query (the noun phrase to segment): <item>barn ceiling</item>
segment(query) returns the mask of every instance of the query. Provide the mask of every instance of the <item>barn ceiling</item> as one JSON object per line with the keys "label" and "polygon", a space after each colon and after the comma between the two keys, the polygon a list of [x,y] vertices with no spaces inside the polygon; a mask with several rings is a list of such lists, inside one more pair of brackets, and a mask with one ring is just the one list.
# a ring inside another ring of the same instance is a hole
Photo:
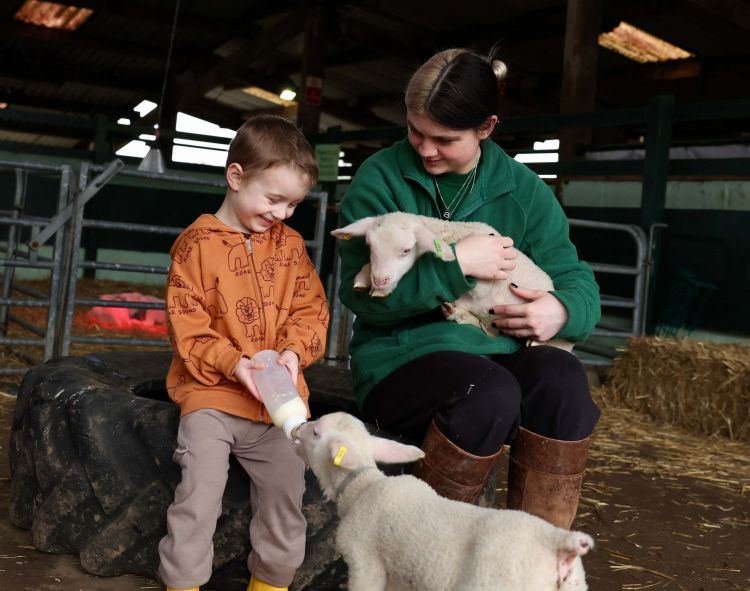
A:
{"label": "barn ceiling", "polygon": [[[510,72],[503,108],[504,116],[559,112],[566,16],[566,0],[508,0],[437,3],[432,0],[374,0],[355,2],[319,0],[324,39],[321,131],[333,124],[351,130],[404,124],[401,102],[404,85],[413,69],[438,49],[467,45],[485,51],[498,41]],[[144,98],[159,102],[175,10],[175,0],[130,0],[123,2],[76,0],[74,5],[93,11],[77,30],[67,31],[25,23],[14,18],[24,0],[0,0],[0,108],[32,107],[79,114],[136,118],[132,108]],[[181,0],[167,85],[168,99],[173,108],[235,129],[247,115],[257,112],[283,112],[285,108],[242,92],[251,85],[277,94],[285,85],[300,90],[308,10],[312,2],[281,0]],[[750,97],[750,4],[745,0],[603,0],[601,32],[610,31],[623,20],[690,52],[694,58],[658,64],[642,64],[599,47],[595,103],[598,109],[614,109],[644,105],[654,95],[672,94],[679,103]],[[44,130],[15,128],[0,117],[0,127],[14,133],[38,133]]]}

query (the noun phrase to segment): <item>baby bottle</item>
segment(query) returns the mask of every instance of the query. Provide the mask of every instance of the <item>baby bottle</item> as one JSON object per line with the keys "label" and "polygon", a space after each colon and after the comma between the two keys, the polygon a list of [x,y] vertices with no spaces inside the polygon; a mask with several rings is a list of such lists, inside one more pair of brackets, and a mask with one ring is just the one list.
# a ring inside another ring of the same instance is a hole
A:
{"label": "baby bottle", "polygon": [[270,415],[274,425],[282,429],[291,440],[291,433],[295,428],[306,421],[307,409],[285,366],[278,364],[279,354],[273,350],[263,350],[258,352],[252,357],[252,361],[265,365],[262,369],[252,369],[251,374],[260,396]]}

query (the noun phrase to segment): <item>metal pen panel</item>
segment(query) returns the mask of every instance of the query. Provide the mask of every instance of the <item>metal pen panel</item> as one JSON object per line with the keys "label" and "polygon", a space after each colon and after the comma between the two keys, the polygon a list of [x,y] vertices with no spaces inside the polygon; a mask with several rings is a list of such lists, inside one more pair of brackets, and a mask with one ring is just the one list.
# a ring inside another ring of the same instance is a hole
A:
{"label": "metal pen panel", "polygon": [[[63,244],[62,232],[53,232],[49,236],[55,235],[51,259],[35,252],[22,250],[25,244],[21,238],[25,230],[31,237],[37,236],[41,228],[62,211],[67,203],[70,189],[71,169],[69,165],[54,166],[22,161],[0,161],[0,169],[11,169],[17,179],[11,211],[0,217],[0,226],[8,226],[5,256],[0,262],[0,267],[4,268],[3,289],[0,301],[0,315],[3,327],[0,345],[37,347],[43,349],[41,362],[51,358],[55,353],[56,324],[59,307],[59,292]],[[52,218],[26,214],[30,178],[38,179],[57,179],[57,201]],[[48,293],[27,289],[18,284],[16,268],[45,270],[49,272]],[[11,306],[38,308],[47,308],[46,322],[41,326],[19,315],[10,313]],[[7,335],[11,323],[41,338],[26,338]],[[7,368],[0,368],[0,376],[26,372],[25,368]],[[25,362],[40,362],[25,354],[13,351],[17,355],[23,357]],[[15,291],[33,296],[25,299],[14,296]]]}
{"label": "metal pen panel", "polygon": [[[166,346],[169,342],[165,339],[124,338],[72,335],[72,321],[75,306],[144,309],[163,309],[165,304],[161,302],[149,302],[122,300],[101,300],[76,297],[78,271],[82,269],[134,272],[167,275],[168,266],[82,260],[72,254],[79,251],[84,230],[90,228],[117,231],[127,233],[139,233],[178,236],[184,229],[175,227],[84,218],[83,203],[77,202],[70,208],[75,212],[71,217],[72,246],[66,279],[67,292],[63,327],[61,333],[61,354],[66,355],[70,354],[71,343],[77,343],[128,346]],[[210,178],[176,173],[158,174],[123,168],[110,183],[120,185],[170,189],[185,187],[192,191],[197,189],[208,190],[224,190],[226,185],[223,177]],[[318,210],[315,221],[313,239],[304,241],[312,252],[312,259],[318,271],[320,271],[324,243],[325,223],[328,196],[326,192],[309,192],[307,198],[316,202]],[[89,175],[103,171],[102,166],[83,163],[79,180],[80,194],[86,190]]]}
{"label": "metal pen panel", "polygon": [[[634,242],[636,251],[635,258],[632,265],[613,264],[599,261],[595,262],[587,261],[594,272],[600,274],[610,274],[632,276],[633,280],[632,297],[625,297],[601,294],[601,308],[630,309],[631,313],[630,326],[628,330],[615,329],[606,325],[606,321],[600,321],[592,334],[596,336],[625,338],[643,334],[646,302],[645,295],[645,287],[649,269],[648,254],[649,250],[647,237],[644,231],[637,225],[595,221],[570,218],[569,222],[570,228],[583,228],[603,230],[609,233],[623,233]],[[583,343],[575,346],[581,350],[602,356],[607,351],[609,357],[615,357],[615,351],[602,346],[591,343]]]}

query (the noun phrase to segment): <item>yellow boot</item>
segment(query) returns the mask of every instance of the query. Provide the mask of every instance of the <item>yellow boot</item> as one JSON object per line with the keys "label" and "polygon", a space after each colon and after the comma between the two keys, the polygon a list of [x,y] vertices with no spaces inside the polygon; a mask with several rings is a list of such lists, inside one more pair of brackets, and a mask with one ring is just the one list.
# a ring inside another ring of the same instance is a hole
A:
{"label": "yellow boot", "polygon": [[264,582],[257,579],[252,575],[246,591],[288,591],[288,587],[276,587]]}
{"label": "yellow boot", "polygon": [[167,586],[165,589],[167,590],[165,591],[199,591],[199,588],[197,587],[189,589],[181,590],[172,588],[172,587]]}

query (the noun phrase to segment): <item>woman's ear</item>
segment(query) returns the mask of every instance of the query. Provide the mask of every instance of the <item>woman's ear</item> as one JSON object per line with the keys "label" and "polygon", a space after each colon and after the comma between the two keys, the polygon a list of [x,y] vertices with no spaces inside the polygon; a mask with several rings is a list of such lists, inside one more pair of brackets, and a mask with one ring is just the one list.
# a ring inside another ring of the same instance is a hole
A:
{"label": "woman's ear", "polygon": [[491,135],[498,121],[498,117],[495,115],[491,115],[480,127],[478,130],[478,135],[480,140],[485,139]]}
{"label": "woman's ear", "polygon": [[237,163],[231,163],[227,168],[226,173],[226,177],[227,183],[229,188],[234,191],[238,191],[240,187],[242,181],[243,175],[243,170],[241,166]]}

